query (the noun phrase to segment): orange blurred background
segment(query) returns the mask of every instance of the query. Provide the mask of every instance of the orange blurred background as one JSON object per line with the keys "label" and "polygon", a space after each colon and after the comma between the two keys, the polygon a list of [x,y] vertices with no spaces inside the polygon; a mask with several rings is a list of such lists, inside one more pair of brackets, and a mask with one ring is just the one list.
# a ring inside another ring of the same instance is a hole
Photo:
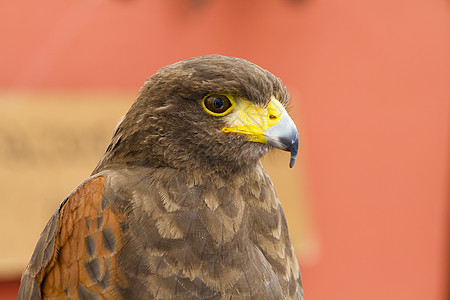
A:
{"label": "orange blurred background", "polygon": [[[0,105],[3,109],[4,128],[0,132],[0,144],[6,141],[5,128],[17,121],[51,111],[47,98],[57,103],[63,102],[80,108],[79,121],[90,110],[100,112],[114,109],[123,114],[134,99],[145,79],[165,65],[190,57],[215,53],[245,58],[269,70],[283,80],[292,96],[292,111],[301,135],[301,163],[297,170],[303,211],[290,212],[289,218],[309,218],[308,222],[298,222],[309,228],[291,228],[291,232],[305,231],[298,244],[306,249],[298,251],[306,299],[314,300],[337,299],[405,299],[449,299],[450,151],[450,2],[443,0],[307,0],[303,1],[285,0],[178,0],[174,1],[126,0],[78,0],[38,2],[23,0],[0,2]],[[0,250],[12,247],[7,231],[20,240],[21,236],[37,240],[37,236],[29,237],[23,229],[11,228],[9,220],[20,218],[15,211],[11,216],[11,201],[29,207],[24,198],[5,200],[9,180],[21,183],[20,173],[7,172],[0,190],[0,205],[4,214],[0,221]],[[21,273],[0,271],[0,299],[15,299]],[[64,173],[70,171],[59,161],[52,176],[64,183]],[[59,202],[81,181],[77,178],[70,181]],[[28,108],[30,117],[25,117],[17,103]],[[105,120],[107,132],[111,132],[115,124]],[[21,171],[5,162],[0,168]],[[25,181],[16,189],[22,189],[35,183]],[[25,267],[19,258],[19,271]],[[44,191],[35,197],[46,198]],[[85,176],[95,167],[94,161]],[[91,119],[103,118],[94,114]]]}

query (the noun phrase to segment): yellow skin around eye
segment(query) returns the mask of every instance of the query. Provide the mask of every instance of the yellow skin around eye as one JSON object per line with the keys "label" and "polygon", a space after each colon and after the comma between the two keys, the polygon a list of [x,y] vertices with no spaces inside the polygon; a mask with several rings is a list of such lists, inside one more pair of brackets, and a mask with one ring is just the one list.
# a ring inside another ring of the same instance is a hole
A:
{"label": "yellow skin around eye", "polygon": [[210,110],[205,106],[205,99],[206,99],[212,95],[217,95],[215,94],[209,94],[203,98],[202,103],[203,109],[208,113],[215,116],[223,116],[229,114],[236,106],[235,97],[231,95],[227,94],[216,94],[219,95],[223,95],[227,97],[230,101],[231,105],[227,110],[221,113],[217,113],[213,112]]}
{"label": "yellow skin around eye", "polygon": [[286,113],[286,111],[281,103],[276,98],[272,97],[269,105],[265,108],[260,107],[253,104],[249,101],[243,98],[233,99],[234,110],[226,116],[224,117],[229,126],[222,128],[222,131],[227,133],[231,132],[244,134],[249,136],[249,141],[264,143],[268,143],[264,133],[265,131],[272,126],[278,123],[283,113]]}

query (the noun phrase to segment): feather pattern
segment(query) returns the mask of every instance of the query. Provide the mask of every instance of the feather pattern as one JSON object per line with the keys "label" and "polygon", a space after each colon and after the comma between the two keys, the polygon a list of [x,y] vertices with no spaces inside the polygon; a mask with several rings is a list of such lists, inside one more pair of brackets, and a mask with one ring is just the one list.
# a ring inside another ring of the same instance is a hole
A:
{"label": "feather pattern", "polygon": [[[266,178],[261,185],[257,175],[241,176],[233,180],[236,188],[232,189],[216,185],[214,178],[205,178],[200,185],[189,186],[185,173],[167,169],[133,168],[117,171],[106,171],[89,179],[72,193],[52,218],[44,231],[22,280],[20,299],[38,297],[83,298],[101,294],[103,298],[194,299],[279,299],[283,298],[302,299],[301,281],[296,258],[290,243],[284,215],[271,183],[259,164],[255,172]],[[42,287],[38,289],[24,289],[29,286]],[[252,191],[259,191],[259,195],[254,196]],[[26,291],[32,291],[30,296]]]}

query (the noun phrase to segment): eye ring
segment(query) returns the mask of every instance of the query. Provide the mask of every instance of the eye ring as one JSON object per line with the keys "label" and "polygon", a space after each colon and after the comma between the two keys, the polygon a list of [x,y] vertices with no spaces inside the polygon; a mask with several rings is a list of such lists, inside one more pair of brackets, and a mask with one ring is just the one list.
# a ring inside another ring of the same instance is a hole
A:
{"label": "eye ring", "polygon": [[216,116],[219,116],[224,115],[233,107],[233,103],[227,95],[219,94],[211,94],[209,95],[208,95],[204,98],[203,103],[204,108],[207,112]]}

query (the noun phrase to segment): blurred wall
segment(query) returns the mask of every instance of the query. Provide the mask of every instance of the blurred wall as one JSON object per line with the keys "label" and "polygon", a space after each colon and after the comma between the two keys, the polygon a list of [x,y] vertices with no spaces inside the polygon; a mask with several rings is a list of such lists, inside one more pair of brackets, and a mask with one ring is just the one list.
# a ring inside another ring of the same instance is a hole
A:
{"label": "blurred wall", "polygon": [[[29,134],[27,122],[34,118],[44,120],[73,109],[65,107],[83,108],[70,126],[109,126],[100,134],[107,139],[113,127],[110,123],[128,107],[146,78],[164,65],[189,57],[213,53],[242,57],[257,63],[282,78],[292,96],[292,111],[301,133],[301,162],[295,177],[301,190],[291,192],[301,205],[289,209],[288,217],[294,225],[291,231],[301,235],[297,247],[307,299],[445,299],[448,295],[448,271],[450,172],[450,8],[447,0],[337,0],[275,1],[199,0],[155,1],[133,0],[92,0],[35,2],[23,0],[0,2],[0,98],[3,126],[0,136],[3,152],[8,151],[5,136],[14,137],[15,128],[22,124],[19,133]],[[54,204],[31,204],[34,199],[6,198],[5,193],[11,182],[19,182],[17,189],[43,185],[38,180],[52,183],[56,179],[62,195],[49,201],[60,202],[83,178],[68,178],[71,169],[61,163],[47,176],[31,175],[14,167],[0,160],[3,171],[0,228],[0,251],[7,252],[11,240],[21,241],[35,224],[23,222],[20,230],[9,225],[31,206],[38,210],[44,205],[54,209]],[[90,153],[86,177],[92,169],[99,154]],[[9,285],[18,281],[10,281],[0,286],[5,296]],[[111,119],[100,121],[103,109]],[[36,196],[44,202],[47,189]],[[83,111],[96,112],[87,119]],[[61,109],[45,115],[53,106]],[[18,171],[11,177],[10,168]],[[21,276],[16,272],[8,278]]]}

